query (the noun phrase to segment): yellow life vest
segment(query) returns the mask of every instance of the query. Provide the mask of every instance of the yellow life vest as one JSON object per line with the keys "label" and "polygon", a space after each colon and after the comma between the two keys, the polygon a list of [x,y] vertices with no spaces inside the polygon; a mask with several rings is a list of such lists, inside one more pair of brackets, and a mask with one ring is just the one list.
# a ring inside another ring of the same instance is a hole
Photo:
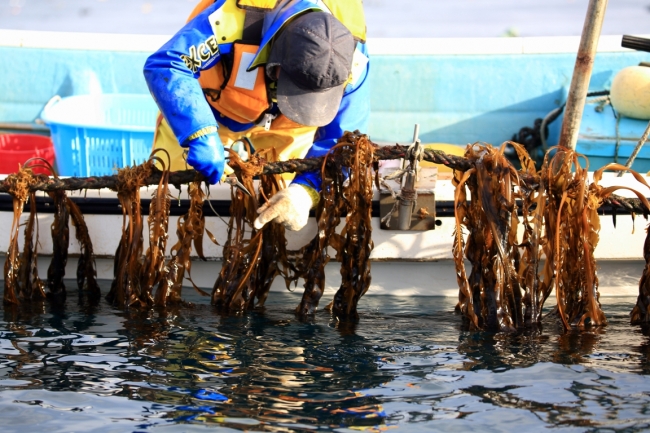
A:
{"label": "yellow life vest", "polygon": [[[240,123],[257,123],[270,107],[272,102],[268,96],[266,79],[263,65],[258,62],[251,71],[246,70],[259,49],[259,41],[243,41],[246,14],[271,11],[280,0],[227,0],[224,5],[209,16],[210,24],[214,30],[220,44],[232,43],[231,53],[227,59],[223,54],[221,61],[211,68],[201,72],[198,80],[205,93],[208,103],[221,114]],[[357,40],[365,42],[366,28],[362,0],[322,0],[333,15],[343,23]],[[192,19],[212,4],[215,0],[201,0],[190,15],[188,21]]]}

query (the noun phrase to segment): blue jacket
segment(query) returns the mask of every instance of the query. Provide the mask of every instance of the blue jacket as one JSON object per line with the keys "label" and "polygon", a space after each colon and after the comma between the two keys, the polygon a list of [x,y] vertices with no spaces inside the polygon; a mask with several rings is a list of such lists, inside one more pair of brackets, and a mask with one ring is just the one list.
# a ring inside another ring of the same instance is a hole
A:
{"label": "blue jacket", "polygon": [[[217,120],[235,132],[248,130],[255,124],[242,124],[220,115],[208,103],[197,79],[201,71],[211,68],[220,61],[221,55],[231,53],[232,43],[219,43],[208,19],[211,14],[225,5],[227,0],[217,0],[181,28],[165,45],[147,59],[144,68],[144,75],[151,93],[179,142],[184,143],[189,136],[204,128],[218,125]],[[337,115],[331,123],[317,129],[314,142],[306,157],[323,156],[334,146],[345,131],[367,131],[369,112],[369,61],[356,75],[355,81],[347,86]],[[303,11],[321,9],[318,0],[293,0],[266,15],[258,57],[265,50],[285,22]],[[296,176],[293,182],[308,185],[320,191],[320,173],[303,173]],[[357,51],[368,57],[366,45],[358,42]]]}

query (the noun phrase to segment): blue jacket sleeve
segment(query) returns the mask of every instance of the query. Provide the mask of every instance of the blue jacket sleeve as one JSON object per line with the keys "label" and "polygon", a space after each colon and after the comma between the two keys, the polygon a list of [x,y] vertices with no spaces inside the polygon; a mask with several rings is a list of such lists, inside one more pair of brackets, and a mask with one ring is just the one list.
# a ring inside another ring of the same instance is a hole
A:
{"label": "blue jacket sleeve", "polygon": [[219,45],[208,20],[209,15],[224,2],[216,2],[191,20],[164,45],[146,60],[143,72],[150,91],[157,104],[179,142],[183,144],[189,136],[206,127],[218,125],[197,79],[201,71],[214,66],[220,59]]}
{"label": "blue jacket sleeve", "polygon": [[[370,68],[370,62],[368,62],[364,70],[360,75],[355,85],[349,85],[344,94],[338,113],[331,123],[318,129],[315,136],[315,140],[306,157],[319,157],[327,154],[345,132],[358,130],[363,133],[367,133],[370,110],[369,74]],[[292,182],[312,187],[317,191],[321,191],[321,177],[320,172],[306,172],[297,175]],[[368,58],[368,54],[365,44],[359,44],[358,49]]]}

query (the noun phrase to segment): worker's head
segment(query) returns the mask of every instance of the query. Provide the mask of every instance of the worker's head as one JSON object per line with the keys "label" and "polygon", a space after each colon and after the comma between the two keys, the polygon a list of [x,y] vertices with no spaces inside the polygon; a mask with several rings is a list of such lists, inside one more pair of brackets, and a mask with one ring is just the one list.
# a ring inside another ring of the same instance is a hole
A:
{"label": "worker's head", "polygon": [[268,75],[275,79],[274,72],[279,67],[277,94],[278,107],[285,116],[297,123],[309,126],[323,126],[329,124],[334,118],[339,108],[345,87],[350,75],[355,43],[352,35],[346,27],[331,14],[323,12],[309,12],[294,19],[282,31],[273,45],[266,68]]}

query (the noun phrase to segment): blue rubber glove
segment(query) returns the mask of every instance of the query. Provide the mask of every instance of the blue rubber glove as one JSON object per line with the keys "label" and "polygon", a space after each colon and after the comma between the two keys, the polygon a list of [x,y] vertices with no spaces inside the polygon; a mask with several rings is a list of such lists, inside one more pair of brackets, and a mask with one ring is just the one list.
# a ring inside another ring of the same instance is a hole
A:
{"label": "blue rubber glove", "polygon": [[215,184],[220,181],[224,171],[225,163],[224,147],[217,133],[212,133],[197,138],[188,142],[183,147],[189,147],[189,151],[187,157],[187,163],[204,176],[210,184]]}

